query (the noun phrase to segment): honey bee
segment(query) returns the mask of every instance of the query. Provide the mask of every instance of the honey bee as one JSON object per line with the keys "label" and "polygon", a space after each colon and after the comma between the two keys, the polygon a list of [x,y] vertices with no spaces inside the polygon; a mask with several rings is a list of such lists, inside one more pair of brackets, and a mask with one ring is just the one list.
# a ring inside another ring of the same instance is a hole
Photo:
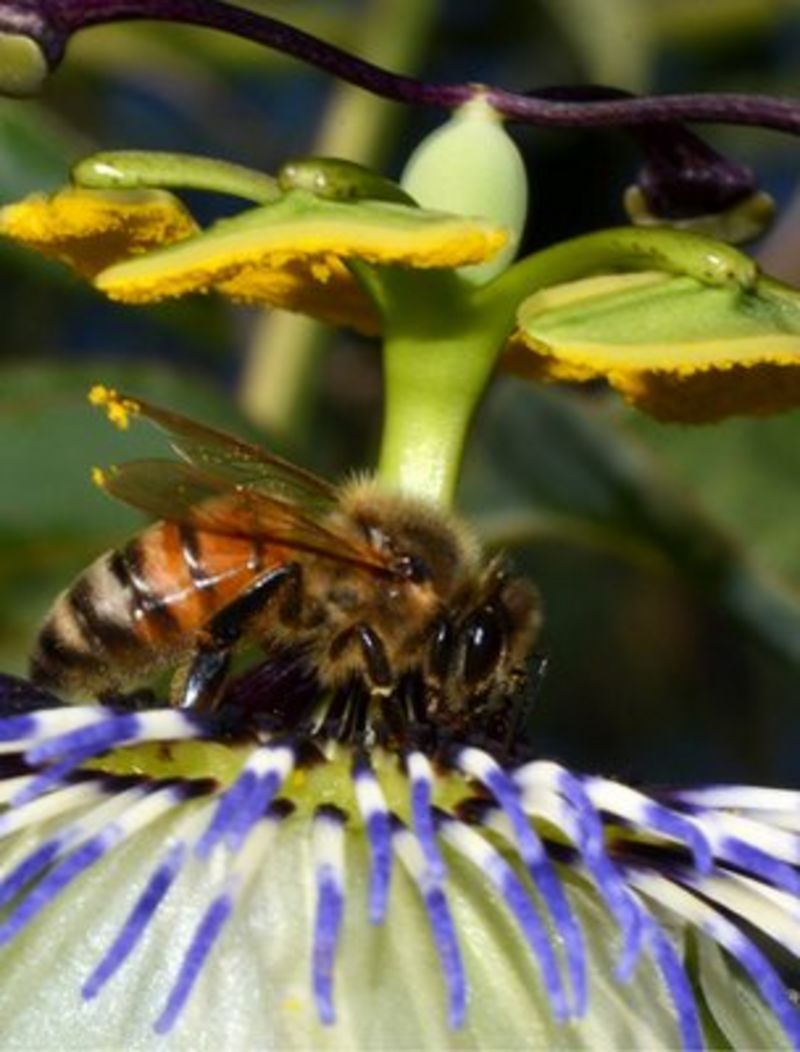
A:
{"label": "honey bee", "polygon": [[355,682],[375,705],[389,706],[403,683],[414,679],[426,719],[448,729],[470,726],[476,712],[507,704],[524,688],[526,663],[540,628],[540,606],[535,589],[524,579],[508,575],[498,560],[485,558],[470,531],[452,515],[423,500],[384,491],[374,480],[354,480],[337,487],[263,449],[143,401],[96,388],[94,399],[121,425],[131,416],[147,419],[167,433],[178,459],[135,460],[98,474],[97,482],[111,495],[159,519],[124,546],[101,555],[56,600],[38,636],[31,661],[32,678],[42,686],[101,697],[146,683],[163,669],[178,669],[173,682],[174,704],[185,709],[213,710],[224,691],[233,652],[246,641],[268,649],[300,648],[323,690],[335,691]]}

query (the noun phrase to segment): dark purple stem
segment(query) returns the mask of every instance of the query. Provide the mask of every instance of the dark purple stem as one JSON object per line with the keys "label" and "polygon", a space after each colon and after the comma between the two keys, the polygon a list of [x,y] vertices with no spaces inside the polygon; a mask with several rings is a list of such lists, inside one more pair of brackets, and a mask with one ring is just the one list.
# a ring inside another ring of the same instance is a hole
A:
{"label": "dark purple stem", "polygon": [[[645,156],[645,164],[638,174],[637,182],[653,214],[662,218],[679,219],[722,212],[755,193],[757,189],[757,179],[750,169],[722,155],[680,123],[637,124],[626,129]],[[590,102],[634,99],[634,95],[621,89],[600,85],[572,85],[539,89],[529,92],[530,97],[552,101],[575,101]]]}
{"label": "dark purple stem", "polygon": [[44,0],[44,5],[69,34],[91,26],[129,20],[150,20],[174,22],[219,30],[282,52],[361,87],[370,92],[402,103],[456,107],[474,95],[474,89],[466,85],[444,86],[429,84],[398,74],[394,74],[269,16],[236,7],[218,0]]}
{"label": "dark purple stem", "polygon": [[630,127],[644,125],[705,122],[758,126],[800,135],[800,100],[734,93],[722,93],[646,96],[626,100],[582,103],[551,101],[529,97],[490,87],[486,93],[487,100],[501,113],[510,119],[541,126],[576,127],[596,127],[607,126]]}
{"label": "dark purple stem", "polygon": [[60,49],[47,40],[47,55],[56,62],[71,33],[91,26],[129,20],[167,21],[215,29],[279,50],[375,94],[401,103],[453,109],[480,93],[505,117],[528,124],[557,127],[627,126],[700,121],[758,126],[800,135],[800,103],[794,100],[742,94],[679,95],[602,101],[554,101],[471,84],[435,84],[392,73],[268,16],[244,10],[218,0],[41,0],[33,4],[28,0],[6,0],[0,3],[0,27],[12,28],[34,11],[47,23],[48,34],[60,35]]}

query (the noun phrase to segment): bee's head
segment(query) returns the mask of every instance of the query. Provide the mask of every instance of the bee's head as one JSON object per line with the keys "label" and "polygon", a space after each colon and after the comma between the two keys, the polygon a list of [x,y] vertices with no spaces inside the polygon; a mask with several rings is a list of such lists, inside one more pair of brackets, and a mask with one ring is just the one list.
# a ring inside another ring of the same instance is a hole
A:
{"label": "bee's head", "polygon": [[512,699],[520,693],[527,680],[527,667],[541,624],[541,606],[537,590],[527,580],[509,575],[495,562],[465,585],[430,626],[423,661],[423,673],[428,701],[428,714],[436,723],[461,732],[475,726],[486,726],[487,712],[498,712],[499,723],[505,725],[507,717],[515,707]]}
{"label": "bee's head", "polygon": [[515,693],[524,678],[526,665],[541,626],[541,606],[538,592],[530,582],[523,578],[507,575],[496,563],[486,571],[479,593],[466,607],[452,629],[451,658],[447,671],[448,692],[455,701],[458,697],[487,698]]}

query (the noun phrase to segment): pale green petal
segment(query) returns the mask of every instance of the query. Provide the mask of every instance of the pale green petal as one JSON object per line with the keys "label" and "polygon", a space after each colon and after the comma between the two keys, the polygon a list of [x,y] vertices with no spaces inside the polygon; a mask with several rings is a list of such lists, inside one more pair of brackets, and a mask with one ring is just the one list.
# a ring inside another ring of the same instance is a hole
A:
{"label": "pale green petal", "polygon": [[776,1052],[792,1049],[784,1032],[764,1003],[747,983],[730,967],[718,946],[705,937],[698,936],[698,976],[703,995],[716,1024],[734,1049],[765,1050]]}
{"label": "pale green petal", "polygon": [[[680,1044],[670,1002],[655,967],[642,959],[632,982],[624,987],[611,975],[617,933],[593,893],[568,875],[571,898],[587,930],[592,962],[589,1016],[579,1024],[555,1025],[529,953],[499,900],[482,876],[457,858],[450,859],[449,896],[470,980],[471,993],[467,1024],[461,1032],[448,1029],[443,984],[424,911],[409,877],[396,867],[387,924],[379,928],[367,922],[367,851],[363,838],[354,832],[348,844],[348,893],[342,943],[334,976],[338,1024],[328,1029],[318,1024],[311,997],[310,964],[314,895],[308,823],[288,819],[210,957],[175,1029],[165,1038],[151,1031],[200,917],[216,886],[206,863],[192,862],[175,884],[133,956],[95,1000],[83,1003],[79,989],[104,953],[155,866],[175,819],[171,817],[111,854],[60,895],[0,957],[0,1027],[4,1050],[185,1050],[193,1052],[240,1052],[244,1049],[552,1049],[673,1048]],[[1,856],[5,865],[31,848],[31,837],[18,838]]]}

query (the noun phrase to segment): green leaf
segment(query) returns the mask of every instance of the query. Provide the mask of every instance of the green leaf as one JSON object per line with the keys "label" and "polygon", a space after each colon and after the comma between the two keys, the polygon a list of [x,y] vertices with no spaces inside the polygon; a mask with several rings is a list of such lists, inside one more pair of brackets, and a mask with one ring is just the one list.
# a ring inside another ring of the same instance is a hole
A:
{"label": "green leaf", "polygon": [[794,412],[766,420],[730,419],[710,428],[687,428],[666,426],[636,413],[625,415],[624,427],[649,446],[668,468],[673,478],[687,490],[727,532],[750,550],[764,566],[800,585],[800,546],[797,535],[797,523],[800,519],[800,413]]}
{"label": "green leaf", "polygon": [[54,189],[63,183],[71,163],[82,152],[86,152],[90,144],[49,109],[35,102],[26,102],[0,101],[0,200],[6,201],[36,190]]}

